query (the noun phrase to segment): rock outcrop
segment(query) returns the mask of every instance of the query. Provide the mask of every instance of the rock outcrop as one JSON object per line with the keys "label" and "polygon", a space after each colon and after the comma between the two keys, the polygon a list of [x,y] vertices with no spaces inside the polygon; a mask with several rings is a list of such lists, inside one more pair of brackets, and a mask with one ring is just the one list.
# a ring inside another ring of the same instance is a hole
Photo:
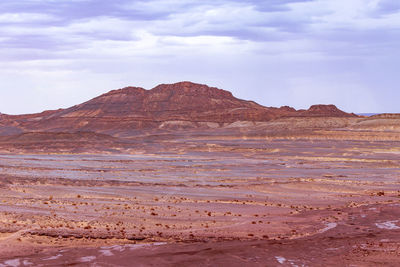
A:
{"label": "rock outcrop", "polygon": [[312,117],[344,117],[357,116],[354,114],[350,114],[343,111],[339,109],[334,105],[313,105],[307,110],[303,111],[299,111],[298,114],[299,116]]}
{"label": "rock outcrop", "polygon": [[114,134],[132,132],[149,129],[168,128],[218,127],[238,121],[246,121],[259,122],[268,121],[282,117],[315,116],[347,117],[356,116],[341,111],[332,105],[319,105],[313,106],[308,110],[296,110],[287,106],[279,108],[265,107],[254,102],[239,99],[234,97],[231,92],[205,85],[188,82],[182,82],[173,84],[161,84],[150,90],[146,90],[139,87],[129,87],[111,91],[79,105],[66,109],[61,109],[34,114],[13,116],[3,114],[0,119],[0,131],[17,133],[22,132],[76,132],[81,131]]}

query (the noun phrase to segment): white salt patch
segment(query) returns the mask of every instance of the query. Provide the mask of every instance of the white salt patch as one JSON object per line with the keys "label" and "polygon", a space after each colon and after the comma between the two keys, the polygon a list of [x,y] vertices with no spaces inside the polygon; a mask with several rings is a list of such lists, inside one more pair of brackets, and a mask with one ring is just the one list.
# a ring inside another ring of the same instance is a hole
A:
{"label": "white salt patch", "polygon": [[165,242],[155,242],[155,243],[135,244],[123,245],[105,246],[100,248],[99,252],[102,253],[102,256],[113,256],[115,252],[123,252],[127,249],[131,250],[135,250],[141,248],[147,247],[158,246],[168,244]]}
{"label": "white salt patch", "polygon": [[[291,266],[295,267],[299,267],[299,265],[295,264],[293,260],[289,260],[289,262],[291,265]],[[302,266],[304,266],[303,264]]]}
{"label": "white salt patch", "polygon": [[123,252],[126,248],[125,247],[118,245],[114,245],[116,246],[112,246],[109,248],[116,251]]}
{"label": "white salt patch", "polygon": [[23,263],[24,266],[29,266],[34,264],[28,261],[29,260],[24,260]]}
{"label": "white salt patch", "polygon": [[389,221],[381,223],[375,223],[376,226],[381,229],[387,229],[389,230],[400,229],[400,227],[395,224],[395,223],[399,221],[398,220],[394,221]]}
{"label": "white salt patch", "polygon": [[361,217],[364,218],[367,216],[364,214],[362,214]]}
{"label": "white salt patch", "polygon": [[84,257],[81,257],[80,260],[82,262],[90,262],[96,259],[96,257],[94,256],[88,256]]}
{"label": "white salt patch", "polygon": [[151,245],[156,246],[164,245],[168,243],[164,242],[154,242],[156,243],[152,243]]}
{"label": "white salt patch", "polygon": [[129,249],[132,250],[138,249],[141,248],[150,246],[150,244],[137,244],[133,245],[128,245]]}
{"label": "white salt patch", "polygon": [[327,223],[325,228],[324,228],[320,230],[319,229],[319,233],[322,233],[334,228],[337,227],[337,223],[331,222],[332,223]]}
{"label": "white salt patch", "polygon": [[133,250],[145,247],[157,246],[167,244],[166,242],[154,242],[156,243],[141,244],[127,245],[127,248],[128,246],[130,250]]}
{"label": "white salt patch", "polygon": [[8,266],[16,267],[20,266],[20,260],[18,259],[14,259],[16,260],[9,260],[4,262],[4,265],[5,263],[7,267]]}
{"label": "white salt patch", "polygon": [[282,264],[287,260],[283,257],[279,256],[275,256],[276,260],[281,264]]}
{"label": "white salt patch", "polygon": [[338,250],[340,248],[328,248],[325,250],[331,251]]}
{"label": "white salt patch", "polygon": [[106,250],[104,249],[99,251],[101,252],[103,256],[113,256],[114,255],[110,250]]}
{"label": "white salt patch", "polygon": [[55,260],[61,257],[63,255],[61,254],[57,254],[59,255],[52,256],[48,258],[42,259],[45,260],[47,261],[48,260]]}

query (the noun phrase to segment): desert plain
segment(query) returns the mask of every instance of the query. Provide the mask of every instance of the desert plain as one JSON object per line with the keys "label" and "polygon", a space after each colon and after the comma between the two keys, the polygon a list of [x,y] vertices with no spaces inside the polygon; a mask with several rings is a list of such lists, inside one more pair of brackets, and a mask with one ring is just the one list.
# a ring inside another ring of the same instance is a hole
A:
{"label": "desert plain", "polygon": [[[0,136],[0,266],[275,266],[398,266],[400,262],[400,116],[394,114],[378,115],[370,117],[352,115],[347,116],[325,115],[321,116],[290,116],[259,121],[235,121],[191,127],[179,121],[170,121],[155,129],[142,129],[130,135],[99,131],[28,131]],[[23,122],[6,127],[16,129]]]}

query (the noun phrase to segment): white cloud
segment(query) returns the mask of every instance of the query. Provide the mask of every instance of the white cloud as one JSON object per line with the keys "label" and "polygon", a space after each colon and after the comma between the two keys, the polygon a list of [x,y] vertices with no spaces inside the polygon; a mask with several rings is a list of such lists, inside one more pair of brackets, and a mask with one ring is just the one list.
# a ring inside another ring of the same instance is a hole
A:
{"label": "white cloud", "polygon": [[57,17],[52,15],[39,13],[3,13],[1,14],[0,15],[0,23],[25,23],[46,22],[51,22],[56,21],[59,19]]}
{"label": "white cloud", "polygon": [[324,31],[325,30],[361,30],[363,31],[382,28],[382,29],[399,28],[400,26],[400,18],[399,13],[389,14],[382,16],[374,16],[374,13],[379,7],[380,0],[351,0],[353,1],[343,0],[330,1],[324,0],[318,0],[312,2],[294,3],[289,5],[291,8],[291,13],[296,16],[311,16],[312,22],[309,26],[314,30]]}
{"label": "white cloud", "polygon": [[[59,10],[52,14],[49,7],[44,13],[11,10],[0,15],[0,100],[0,112],[35,111],[78,103],[107,90],[130,85],[143,86],[149,88],[159,83],[191,80],[221,87],[233,91],[239,97],[255,100],[263,104],[273,106],[289,104],[305,108],[313,102],[329,102],[344,107],[349,111],[377,111],[386,108],[382,99],[374,101],[381,79],[389,80],[387,91],[394,91],[400,81],[390,70],[396,66],[400,56],[397,52],[400,41],[397,32],[400,26],[400,15],[395,12],[380,12],[381,2],[376,0],[320,0],[282,4],[278,1],[273,2],[280,7],[269,10],[270,1],[262,6],[258,1],[230,1],[159,0],[147,1],[116,1],[117,8],[98,11],[93,5],[93,10],[66,9],[65,14]],[[17,108],[9,98],[24,96],[28,97],[27,104]],[[352,108],[348,98],[355,98],[362,93],[362,102]],[[44,96],[41,102],[29,104],[33,92]],[[63,7],[92,3],[89,1],[63,2]],[[57,5],[56,1],[44,1],[48,4]]]}

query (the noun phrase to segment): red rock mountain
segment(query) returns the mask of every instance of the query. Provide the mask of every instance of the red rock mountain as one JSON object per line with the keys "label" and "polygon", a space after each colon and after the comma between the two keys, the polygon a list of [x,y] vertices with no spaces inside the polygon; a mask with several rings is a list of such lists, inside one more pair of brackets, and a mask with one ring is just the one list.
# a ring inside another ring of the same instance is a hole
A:
{"label": "red rock mountain", "polygon": [[174,125],[181,127],[211,126],[215,127],[238,121],[267,121],[282,117],[313,116],[327,116],[340,117],[355,116],[339,110],[334,105],[323,105],[313,106],[308,110],[297,111],[289,107],[274,108],[262,106],[252,101],[247,101],[235,98],[230,92],[205,85],[188,82],[181,82],[173,84],[162,84],[150,90],[137,87],[128,87],[118,90],[114,90],[81,104],[70,108],[44,112],[35,114],[11,116],[2,114],[0,118],[0,134],[37,131],[66,132],[89,131],[114,134],[125,132],[157,128]]}
{"label": "red rock mountain", "polygon": [[301,111],[299,112],[301,116],[313,116],[326,117],[324,116],[331,117],[346,117],[350,115],[355,115],[353,114],[349,114],[345,112],[340,110],[334,105],[313,105],[307,110]]}

